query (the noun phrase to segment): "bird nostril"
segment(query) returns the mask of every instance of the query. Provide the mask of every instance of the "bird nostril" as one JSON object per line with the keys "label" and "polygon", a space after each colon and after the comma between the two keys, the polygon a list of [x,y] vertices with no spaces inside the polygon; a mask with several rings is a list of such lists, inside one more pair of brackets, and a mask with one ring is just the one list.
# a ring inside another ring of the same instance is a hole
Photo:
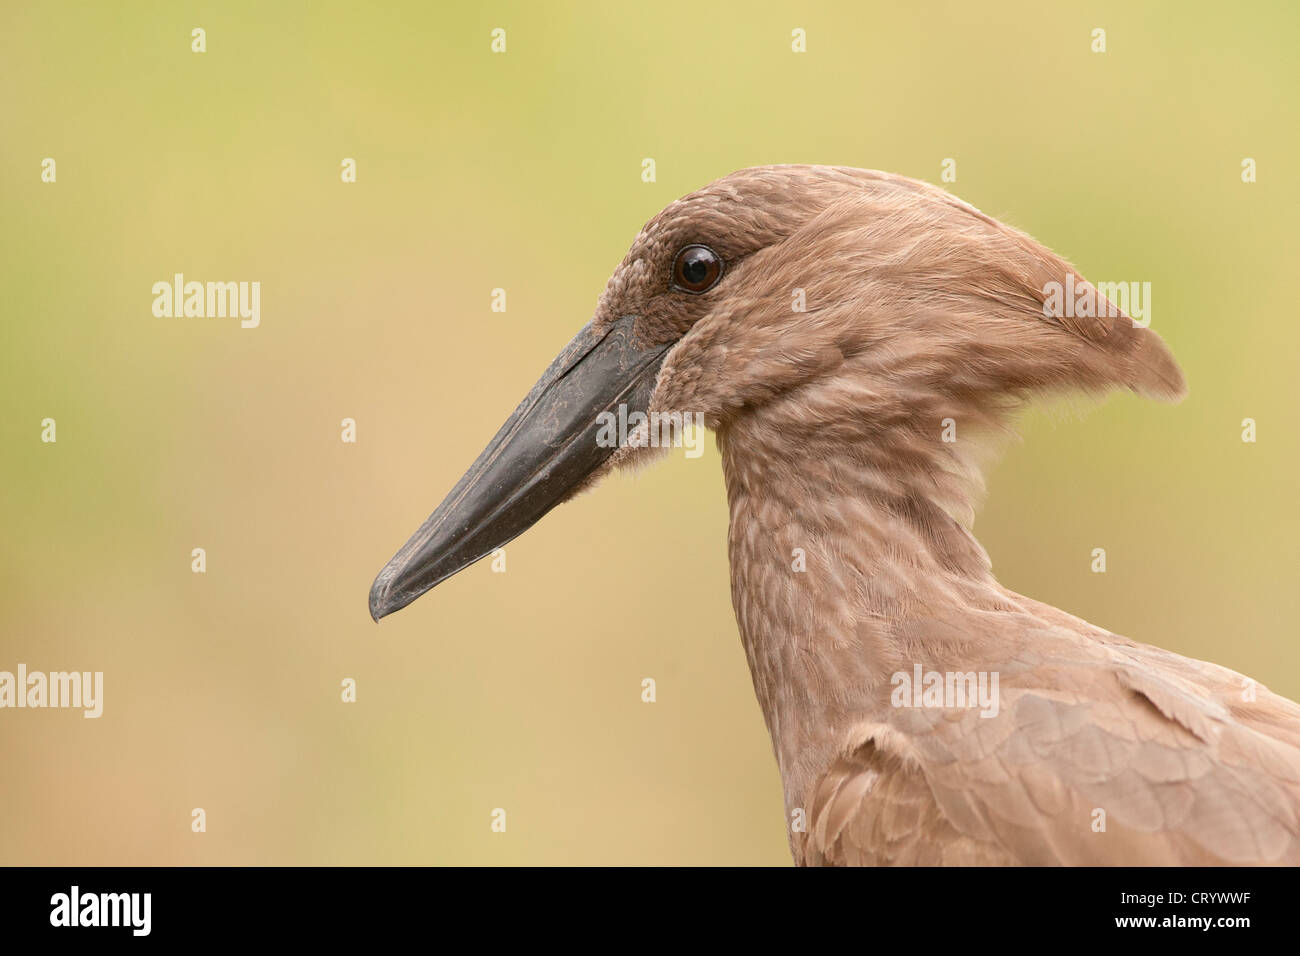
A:
{"label": "bird nostril", "polygon": [[673,284],[682,290],[695,294],[702,293],[713,287],[721,276],[723,269],[723,261],[711,248],[700,244],[693,244],[681,249],[675,260],[673,270]]}

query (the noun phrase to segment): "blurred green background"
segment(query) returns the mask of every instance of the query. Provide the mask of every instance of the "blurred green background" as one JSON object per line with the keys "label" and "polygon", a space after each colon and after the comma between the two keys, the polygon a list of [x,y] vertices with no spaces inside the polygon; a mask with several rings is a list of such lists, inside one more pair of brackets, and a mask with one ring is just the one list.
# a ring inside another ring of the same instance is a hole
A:
{"label": "blurred green background", "polygon": [[[5,3],[0,10],[0,212],[2,216],[0,669],[104,670],[104,717],[85,721],[77,711],[0,711],[0,862],[77,864],[506,863],[788,863],[780,784],[731,613],[725,544],[727,513],[717,451],[669,460],[566,505],[508,548],[507,574],[479,564],[378,627],[365,607],[371,578],[442,497],[591,309],[640,225],[669,201],[739,167],[782,161],[877,167],[937,182],[943,158],[957,159],[955,193],[1046,242],[1095,280],[1152,281],[1154,324],[1184,365],[1192,395],[1173,409],[1122,395],[1086,412],[1034,411],[991,477],[977,529],[1004,584],[1126,635],[1244,671],[1290,697],[1300,696],[1296,374],[1300,337],[1294,306],[1299,7],[1282,3],[1221,9],[1217,4],[509,3],[505,4]],[[178,272],[196,280],[261,281],[261,328],[242,330],[236,320],[154,318],[151,285]],[[1091,548],[1107,548],[1109,573],[1090,573]],[[657,703],[640,702],[642,677],[658,680]],[[57,419],[57,444],[40,442],[42,418]],[[489,52],[492,28],[507,30],[507,53]],[[1241,182],[1242,158],[1258,160],[1258,183]],[[342,158],[357,159],[358,182],[340,182]],[[339,701],[344,677],[358,681],[358,703]],[[357,420],[357,444],[340,442],[342,418]],[[207,549],[207,574],[191,573],[193,547]],[[1240,441],[1244,417],[1258,420],[1258,443]],[[1092,28],[1107,30],[1107,53],[1090,52]],[[190,832],[193,807],[206,809],[207,833]],[[207,53],[191,53],[192,28],[206,29]],[[43,158],[57,160],[57,183],[40,182]],[[508,810],[507,833],[490,832],[495,807]],[[657,160],[657,182],[641,182],[642,158]],[[793,28],[807,30],[807,53],[791,52]],[[496,287],[507,289],[507,313],[489,310]]]}

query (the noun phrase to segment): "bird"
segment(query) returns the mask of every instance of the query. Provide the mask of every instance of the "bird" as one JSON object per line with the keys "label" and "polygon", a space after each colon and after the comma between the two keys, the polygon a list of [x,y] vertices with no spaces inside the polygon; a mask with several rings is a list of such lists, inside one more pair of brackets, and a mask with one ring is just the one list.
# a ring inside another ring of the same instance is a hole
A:
{"label": "bird", "polygon": [[878,170],[783,164],[738,170],[666,206],[645,225],[600,295],[592,318],[565,347],[456,486],[375,578],[368,601],[376,622],[525,531],[548,512],[609,474],[661,455],[642,420],[623,442],[599,441],[599,421],[619,408],[664,422],[674,413],[701,415],[719,447],[728,503],[731,596],[739,633],[782,780],[790,851],[798,865],[1271,865],[1300,863],[1300,705],[1227,668],[1133,641],[1001,586],[971,527],[987,464],[1027,403],[1067,393],[1097,398],[1115,390],[1172,403],[1187,392],[1183,374],[1164,341],[1042,244],[934,185]]}

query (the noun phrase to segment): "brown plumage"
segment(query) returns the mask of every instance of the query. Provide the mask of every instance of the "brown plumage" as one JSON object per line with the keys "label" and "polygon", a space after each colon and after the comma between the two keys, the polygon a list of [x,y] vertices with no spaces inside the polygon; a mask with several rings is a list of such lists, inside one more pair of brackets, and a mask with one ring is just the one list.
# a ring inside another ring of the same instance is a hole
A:
{"label": "brown plumage", "polygon": [[[1123,315],[1047,316],[1043,309],[1049,283],[1086,282],[1050,250],[935,187],[884,173],[844,168],[786,166],[742,170],[668,206],[646,226],[608,284],[586,336],[610,335],[630,315],[638,355],[664,352],[647,408],[702,413],[721,447],[729,504],[732,596],[740,633],[782,776],[794,859],[808,864],[1243,864],[1300,862],[1300,707],[1227,669],[1131,641],[1001,587],[969,528],[980,483],[981,452],[1027,398],[1070,391],[1100,394],[1119,387],[1168,401],[1184,394],[1183,376],[1159,336]],[[376,617],[402,606],[456,569],[412,572],[419,551],[448,527],[476,479],[474,470],[379,577],[371,598]],[[921,673],[997,675],[997,713],[945,701],[899,707],[900,674],[911,676]],[[694,296],[673,283],[675,257],[688,244],[708,245],[725,263],[717,285]],[[613,467],[646,457],[646,449],[622,448],[548,499],[541,512]],[[545,378],[474,468],[492,468],[544,392]]]}

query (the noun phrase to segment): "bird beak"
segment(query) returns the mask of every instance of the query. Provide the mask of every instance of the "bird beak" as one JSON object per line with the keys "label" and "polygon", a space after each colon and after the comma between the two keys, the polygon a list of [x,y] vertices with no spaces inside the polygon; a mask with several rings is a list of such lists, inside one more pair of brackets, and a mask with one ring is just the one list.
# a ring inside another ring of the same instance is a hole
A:
{"label": "bird beak", "polygon": [[406,606],[433,587],[523,533],[591,476],[617,450],[611,443],[598,444],[599,415],[626,403],[628,411],[645,411],[668,345],[642,348],[634,344],[633,316],[625,316],[600,333],[586,325],[558,356],[447,497],[381,571],[372,585],[369,598],[370,612],[375,621]]}

